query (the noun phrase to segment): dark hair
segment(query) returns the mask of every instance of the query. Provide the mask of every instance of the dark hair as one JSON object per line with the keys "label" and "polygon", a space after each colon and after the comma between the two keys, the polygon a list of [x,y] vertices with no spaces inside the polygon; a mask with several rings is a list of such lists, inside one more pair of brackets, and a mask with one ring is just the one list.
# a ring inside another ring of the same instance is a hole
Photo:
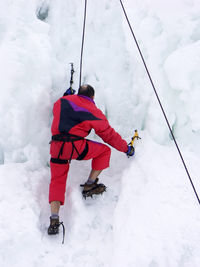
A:
{"label": "dark hair", "polygon": [[79,90],[78,91],[78,95],[83,95],[91,98],[92,97],[93,97],[95,92],[93,87],[87,84],[85,85],[80,86]]}

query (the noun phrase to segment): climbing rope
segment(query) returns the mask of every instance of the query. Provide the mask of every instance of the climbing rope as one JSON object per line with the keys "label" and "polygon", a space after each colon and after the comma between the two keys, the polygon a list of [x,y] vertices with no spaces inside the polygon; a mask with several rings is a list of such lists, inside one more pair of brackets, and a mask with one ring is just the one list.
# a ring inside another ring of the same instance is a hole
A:
{"label": "climbing rope", "polygon": [[158,101],[163,114],[167,124],[172,137],[179,154],[186,172],[191,184],[197,199],[200,205],[200,200],[193,182],[187,167],[184,160],[181,152],[178,145],[172,130],[165,112],[159,97],[154,84],[152,78],[148,69],[142,53],[135,35],[134,33],[128,17],[124,6],[122,2],[122,0],[120,0],[120,3],[127,21],[129,27],[135,42],[142,60],[148,76],[149,78],[155,94]]}
{"label": "climbing rope", "polygon": [[81,86],[82,74],[82,68],[83,52],[84,45],[85,33],[85,26],[86,22],[87,6],[87,0],[85,0],[84,16],[83,26],[82,39],[81,51],[80,64],[80,72],[79,83],[79,87]]}

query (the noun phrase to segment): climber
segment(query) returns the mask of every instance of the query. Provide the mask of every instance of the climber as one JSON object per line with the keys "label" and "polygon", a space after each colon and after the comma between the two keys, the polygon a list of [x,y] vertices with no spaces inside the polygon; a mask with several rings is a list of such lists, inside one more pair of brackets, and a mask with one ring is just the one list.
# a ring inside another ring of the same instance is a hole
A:
{"label": "climber", "polygon": [[87,180],[83,186],[83,190],[82,193],[85,198],[97,194],[101,194],[105,191],[106,187],[103,183],[98,183],[98,177],[101,172],[109,166],[111,150],[107,145],[89,140],[84,138],[90,133],[91,129],[94,129],[96,134],[102,138],[105,143],[107,143],[119,151],[126,153],[129,156],[133,156],[134,150],[132,146],[128,145],[126,141],[122,139],[120,135],[110,126],[108,121],[103,113],[96,106],[94,100],[94,90],[92,86],[88,85],[82,85],[79,89],[77,95],[74,95],[75,91],[70,89],[54,104],[53,115],[54,116],[51,129],[52,133],[52,137],[50,150],[51,158],[50,162],[51,172],[51,180],[49,190],[49,201],[51,209],[50,225],[48,229],[48,234],[57,234],[60,223],[59,220],[59,213],[60,205],[64,204],[65,198],[66,182],[70,164],[72,159],[81,160],[87,160],[92,159],[92,169]]}

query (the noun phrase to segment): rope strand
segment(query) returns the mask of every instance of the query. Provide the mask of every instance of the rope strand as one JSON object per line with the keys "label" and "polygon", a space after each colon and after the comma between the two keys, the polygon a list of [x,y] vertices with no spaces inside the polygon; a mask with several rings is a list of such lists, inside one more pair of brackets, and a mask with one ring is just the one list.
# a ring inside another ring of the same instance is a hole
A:
{"label": "rope strand", "polygon": [[81,86],[82,74],[82,68],[83,52],[84,45],[85,33],[85,26],[86,22],[87,6],[87,0],[85,0],[84,16],[83,26],[82,39],[81,51],[80,64],[80,72],[79,83],[79,87]]}
{"label": "rope strand", "polygon": [[200,199],[197,192],[187,167],[185,163],[184,159],[178,145],[172,130],[165,112],[159,97],[154,84],[152,78],[148,69],[142,53],[135,35],[133,31],[132,27],[128,18],[126,11],[122,2],[122,0],[120,0],[120,3],[122,8],[128,24],[131,32],[134,39],[140,55],[149,78],[155,94],[158,101],[163,114],[167,124],[172,137],[179,154],[186,172],[191,184],[197,199],[199,204],[200,204]]}

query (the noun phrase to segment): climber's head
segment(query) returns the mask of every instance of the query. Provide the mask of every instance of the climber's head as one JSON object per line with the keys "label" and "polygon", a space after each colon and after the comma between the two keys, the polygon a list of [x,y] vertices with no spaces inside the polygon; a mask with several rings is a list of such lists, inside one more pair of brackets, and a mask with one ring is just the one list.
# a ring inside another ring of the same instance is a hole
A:
{"label": "climber's head", "polygon": [[87,84],[80,86],[79,90],[78,91],[78,95],[81,95],[89,97],[93,99],[94,98],[94,94],[95,92],[93,87]]}

